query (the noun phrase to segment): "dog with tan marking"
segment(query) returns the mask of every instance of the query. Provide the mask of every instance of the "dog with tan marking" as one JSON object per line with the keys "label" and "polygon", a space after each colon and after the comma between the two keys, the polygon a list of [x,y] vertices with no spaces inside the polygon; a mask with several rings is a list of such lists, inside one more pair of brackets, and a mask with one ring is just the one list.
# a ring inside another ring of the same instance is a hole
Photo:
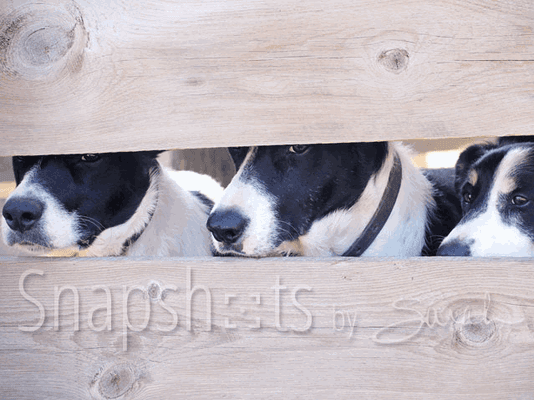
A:
{"label": "dog with tan marking", "polygon": [[404,257],[434,254],[442,238],[446,236],[460,217],[460,210],[452,186],[447,186],[447,171],[428,172],[426,176],[413,165],[409,150],[400,143],[376,142],[331,144],[270,146],[231,148],[230,152],[238,171],[209,216],[207,227],[212,233],[216,250],[221,254],[255,257],[290,255],[307,256],[391,256]]}
{"label": "dog with tan marking", "polygon": [[462,203],[463,216],[460,222],[442,243],[436,255],[447,256],[534,256],[534,143],[529,143],[533,138],[521,137],[519,138],[501,138],[497,144],[474,145],[466,149],[460,156],[456,166],[455,188]]}

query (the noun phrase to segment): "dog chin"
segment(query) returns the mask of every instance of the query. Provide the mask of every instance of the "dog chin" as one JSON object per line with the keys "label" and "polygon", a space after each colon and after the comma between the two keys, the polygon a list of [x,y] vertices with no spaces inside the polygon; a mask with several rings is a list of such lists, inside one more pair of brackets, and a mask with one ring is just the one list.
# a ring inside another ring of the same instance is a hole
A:
{"label": "dog chin", "polygon": [[259,250],[255,249],[251,252],[252,251],[243,250],[243,244],[227,245],[216,242],[215,244],[215,248],[218,255],[226,256],[241,257],[252,258],[275,257],[286,256],[287,254],[280,250],[273,248],[268,248]]}
{"label": "dog chin", "polygon": [[63,247],[56,247],[46,244],[39,244],[27,241],[21,240],[19,241],[13,241],[10,243],[6,243],[11,247],[16,250],[20,250],[31,255],[40,256],[67,254],[77,254],[79,250],[78,246],[75,245]]}
{"label": "dog chin", "polygon": [[16,243],[12,245],[12,247],[18,250],[22,250],[28,253],[30,253],[34,255],[46,255],[55,249],[41,245],[25,242],[22,243]]}

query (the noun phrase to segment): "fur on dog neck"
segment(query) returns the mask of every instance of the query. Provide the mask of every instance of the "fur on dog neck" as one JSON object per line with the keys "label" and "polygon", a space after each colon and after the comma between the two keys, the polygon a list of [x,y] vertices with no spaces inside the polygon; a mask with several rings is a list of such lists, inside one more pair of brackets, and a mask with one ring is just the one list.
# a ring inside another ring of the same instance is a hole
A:
{"label": "fur on dog neck", "polygon": [[410,151],[400,143],[390,143],[388,155],[382,167],[376,175],[370,179],[359,200],[349,210],[338,210],[315,222],[307,233],[295,241],[283,243],[279,249],[289,254],[318,257],[325,256],[338,256],[344,254],[354,241],[361,236],[365,228],[371,220],[377,208],[377,202],[381,199],[387,184],[396,153],[402,165],[402,180],[397,200],[387,221],[376,238],[361,256],[391,256],[402,257],[419,256],[425,244],[425,236],[428,213],[432,212],[435,207],[435,203],[432,197],[433,190],[431,184],[413,164],[410,158]]}
{"label": "fur on dog neck", "polygon": [[[211,255],[211,239],[208,231],[204,228],[207,218],[207,207],[199,202],[192,193],[182,188],[165,168],[159,166],[151,172],[150,185],[143,199],[133,216],[123,224],[107,229],[101,232],[90,247],[80,252],[79,256],[90,256],[94,257],[126,255],[131,256],[207,256]],[[125,249],[124,245],[134,236],[139,236]]]}

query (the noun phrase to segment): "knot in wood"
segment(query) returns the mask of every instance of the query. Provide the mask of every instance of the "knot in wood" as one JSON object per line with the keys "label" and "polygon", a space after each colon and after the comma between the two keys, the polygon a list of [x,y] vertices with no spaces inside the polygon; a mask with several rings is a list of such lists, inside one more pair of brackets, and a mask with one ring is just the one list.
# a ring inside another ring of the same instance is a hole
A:
{"label": "knot in wood", "polygon": [[162,292],[161,289],[160,285],[156,282],[151,282],[148,286],[147,292],[149,297],[151,301],[157,301],[161,299]]}
{"label": "knot in wood", "polygon": [[64,31],[61,27],[55,26],[45,26],[28,34],[21,46],[22,57],[27,64],[37,66],[45,66],[56,62],[67,54],[68,50],[72,47],[74,40],[74,27],[69,31]]}
{"label": "knot in wood", "polygon": [[392,49],[382,52],[378,57],[378,62],[387,70],[394,73],[399,73],[406,69],[408,64],[409,56],[408,52],[403,49]]}
{"label": "knot in wood", "polygon": [[61,73],[69,65],[73,71],[79,62],[87,41],[87,34],[81,14],[77,7],[73,4],[67,4],[63,7],[47,4],[29,4],[0,19],[0,71],[9,76],[16,76],[31,80],[40,79]]}
{"label": "knot in wood", "polygon": [[121,365],[112,366],[102,373],[99,384],[99,391],[102,397],[106,399],[112,399],[120,397],[133,388],[133,386],[136,380],[136,375],[131,367],[127,364],[119,364]]}
{"label": "knot in wood", "polygon": [[457,336],[458,340],[468,345],[472,345],[478,346],[486,344],[493,338],[496,332],[496,327],[494,321],[489,321],[482,317],[477,317],[465,322],[457,327]]}

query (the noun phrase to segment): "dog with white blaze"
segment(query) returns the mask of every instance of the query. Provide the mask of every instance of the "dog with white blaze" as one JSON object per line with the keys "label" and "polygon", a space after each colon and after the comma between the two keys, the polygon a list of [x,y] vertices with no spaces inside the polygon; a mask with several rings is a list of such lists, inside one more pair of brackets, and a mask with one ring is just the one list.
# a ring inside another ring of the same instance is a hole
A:
{"label": "dog with white blaze", "polygon": [[460,156],[456,166],[455,186],[462,204],[463,216],[460,222],[441,244],[437,254],[443,256],[534,256],[534,143],[529,143],[534,137],[501,138],[497,144],[483,144],[470,146]]}
{"label": "dog with white blaze", "polygon": [[238,171],[211,212],[207,226],[212,233],[216,250],[221,254],[255,257],[288,255],[313,256],[391,256],[403,257],[435,254],[441,238],[446,236],[460,217],[459,203],[454,194],[452,182],[447,184],[446,176],[451,176],[453,171],[428,172],[428,178],[412,164],[409,151],[401,143],[360,143],[247,147],[229,149]]}
{"label": "dog with white blaze", "polygon": [[207,256],[213,253],[210,235],[206,228],[206,221],[212,205],[222,195],[222,188],[209,177],[189,172],[170,171],[162,167],[156,159],[160,151],[92,154],[29,156],[13,157],[13,167],[17,186],[4,204],[2,224],[3,238],[7,245],[21,248],[35,254],[45,254],[58,249],[70,249],[82,256]]}

